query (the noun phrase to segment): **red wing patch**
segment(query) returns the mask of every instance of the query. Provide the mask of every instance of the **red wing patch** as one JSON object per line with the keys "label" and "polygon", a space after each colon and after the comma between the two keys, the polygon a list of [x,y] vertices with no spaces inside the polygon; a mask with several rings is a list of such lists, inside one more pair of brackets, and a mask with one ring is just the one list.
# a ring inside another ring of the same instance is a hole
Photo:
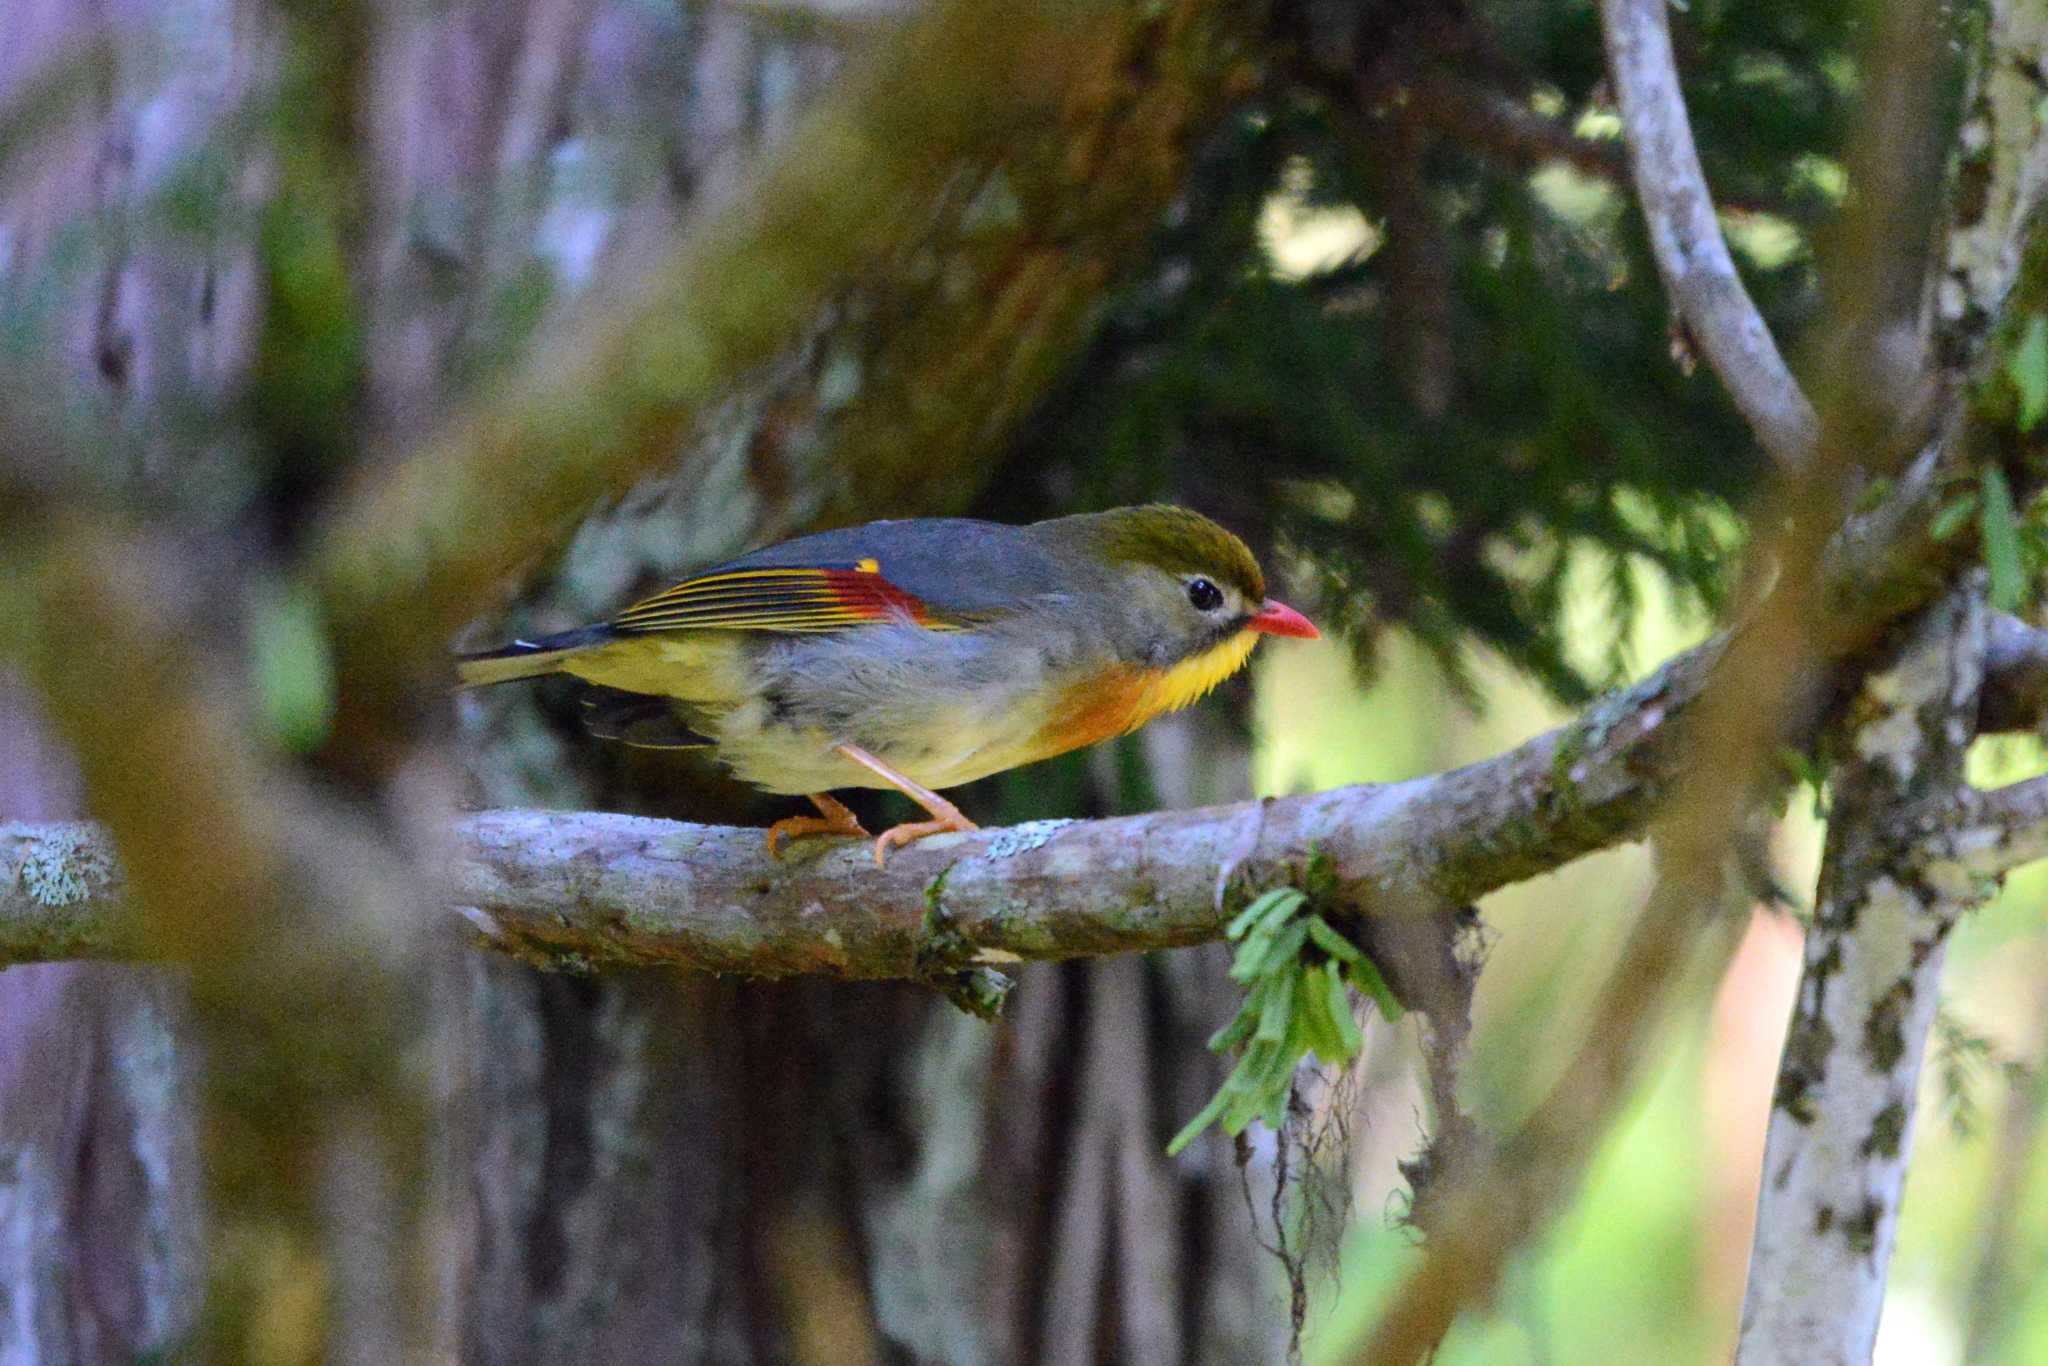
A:
{"label": "red wing patch", "polygon": [[616,630],[633,632],[716,629],[783,631],[826,631],[895,620],[940,631],[958,628],[931,611],[922,600],[888,582],[873,558],[850,564],[718,571],[690,579],[629,606],[609,623]]}

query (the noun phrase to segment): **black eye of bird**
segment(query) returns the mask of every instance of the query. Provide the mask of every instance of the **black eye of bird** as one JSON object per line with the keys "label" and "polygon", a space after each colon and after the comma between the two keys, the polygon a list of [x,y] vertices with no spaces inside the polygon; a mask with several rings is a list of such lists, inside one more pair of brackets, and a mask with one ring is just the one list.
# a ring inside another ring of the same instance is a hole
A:
{"label": "black eye of bird", "polygon": [[1223,600],[1223,593],[1209,579],[1197,577],[1191,580],[1187,586],[1188,597],[1193,606],[1199,611],[1208,612],[1220,606]]}

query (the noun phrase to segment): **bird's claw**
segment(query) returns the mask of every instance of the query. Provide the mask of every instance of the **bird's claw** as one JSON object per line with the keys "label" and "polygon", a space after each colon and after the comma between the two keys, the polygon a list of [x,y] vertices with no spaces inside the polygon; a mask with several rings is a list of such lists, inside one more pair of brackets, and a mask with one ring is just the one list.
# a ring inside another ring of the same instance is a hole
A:
{"label": "bird's claw", "polygon": [[978,825],[957,810],[949,807],[948,811],[936,815],[934,819],[897,825],[884,832],[874,843],[874,858],[878,868],[886,867],[887,850],[931,835],[954,832],[965,833],[979,831]]}
{"label": "bird's claw", "polygon": [[810,798],[822,814],[818,816],[802,816],[785,818],[772,823],[765,834],[770,858],[777,856],[778,839],[785,837],[795,838],[810,834],[833,834],[862,838],[869,838],[869,833],[850,809],[829,796],[815,795]]}

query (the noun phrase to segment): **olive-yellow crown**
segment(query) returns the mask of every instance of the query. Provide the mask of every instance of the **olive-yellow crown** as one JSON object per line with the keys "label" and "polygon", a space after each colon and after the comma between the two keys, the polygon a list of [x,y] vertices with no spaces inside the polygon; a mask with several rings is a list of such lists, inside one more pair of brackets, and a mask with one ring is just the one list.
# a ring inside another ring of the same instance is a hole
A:
{"label": "olive-yellow crown", "polygon": [[1176,575],[1206,575],[1237,591],[1254,607],[1264,598],[1264,581],[1260,567],[1248,547],[1237,536],[1199,513],[1175,505],[1153,504],[1064,518],[1071,532],[1112,563],[1149,565]]}

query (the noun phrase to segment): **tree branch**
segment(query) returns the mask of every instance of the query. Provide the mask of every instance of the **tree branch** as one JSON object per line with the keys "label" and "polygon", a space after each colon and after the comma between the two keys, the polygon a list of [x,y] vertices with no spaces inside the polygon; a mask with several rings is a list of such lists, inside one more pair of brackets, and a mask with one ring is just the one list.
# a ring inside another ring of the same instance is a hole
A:
{"label": "tree branch", "polygon": [[1921,807],[1901,822],[1900,833],[1918,837],[1918,858],[1928,879],[1950,889],[2001,877],[2016,868],[2048,856],[2048,777],[2040,777],[1988,791],[1965,788]]}
{"label": "tree branch", "polygon": [[[2031,821],[2048,809],[2038,784],[1979,795],[1961,787],[1965,749],[1975,729],[2007,688],[2038,689],[2041,660],[2010,627],[1986,635],[1980,570],[1921,621],[1886,666],[1865,676],[1851,711],[1852,753],[1834,776],[1835,798],[1815,915],[1773,1100],[1738,1361],[1867,1362],[1877,1331],[1911,1144],[1920,1068],[1935,1008],[1947,933],[1959,916],[1989,896],[2003,870],[2044,846]],[[1937,392],[1950,406],[1974,370],[2028,247],[2024,236],[2048,179],[2048,144],[2037,115],[2048,26],[2036,6],[1993,4],[1976,59],[1963,171],[1935,280]],[[1875,99],[1858,136],[1867,173],[1851,170],[1866,203],[1907,205],[1926,193],[1931,165],[1921,149],[1937,79],[1922,11],[1887,5],[1874,47],[1891,96]],[[1868,271],[1870,297],[1907,302],[1921,283],[1906,234],[1865,214],[1866,255],[1892,266]],[[1990,687],[1983,674],[1994,661],[2009,667],[2006,687]],[[1861,346],[1881,340],[1880,328],[1864,327]]]}
{"label": "tree branch", "polygon": [[[1843,496],[1858,474],[1888,474],[1925,439],[1909,440],[1897,359],[1881,342],[1910,331],[1912,301],[1893,288],[1866,289],[1867,280],[1895,283],[1927,228],[1872,191],[1851,208],[1828,269],[1830,316],[1819,332],[1832,346],[1824,410],[1795,449],[1758,423],[1759,440],[1783,463],[1776,490],[1751,521],[1763,532],[1744,557],[1752,591],[1762,594],[1688,718],[1667,801],[1648,832],[1658,852],[1659,877],[1588,1011],[1584,1044],[1565,1072],[1521,1124],[1466,1173],[1452,1173],[1440,1212],[1427,1228],[1424,1260],[1384,1308],[1359,1356],[1378,1362],[1408,1362],[1433,1355],[1460,1311],[1494,1296],[1513,1252],[1528,1242],[1580,1180],[1590,1156],[1587,1135],[1602,1133],[1643,1071],[1647,1042],[1682,1002],[1699,1002],[1736,944],[1735,917],[1702,915],[1725,899],[1724,871],[1745,826],[1781,787],[1778,750],[1835,721],[1834,697],[1866,667],[1849,639],[1902,619],[1918,605],[1912,598],[1838,601],[1829,592],[1859,556],[1836,536]],[[1661,127],[1631,128],[1639,185],[1654,231],[1673,226],[1656,205],[1668,188],[1645,177],[1644,133],[1678,140],[1691,170],[1692,207],[1727,273],[1710,284],[1766,349],[1791,400],[1804,404],[1726,262],[1678,99],[1660,0],[1656,8],[1607,6],[1612,65],[1643,65],[1642,43],[1656,47],[1647,74],[1667,96]],[[1868,67],[1865,122],[1908,135],[1926,106],[1925,57],[1917,62],[1882,60]],[[1852,184],[1888,188],[1886,173],[1873,173],[1884,140],[1861,128],[1849,162]],[[1759,395],[1729,383],[1746,415]],[[1879,34],[1896,37],[1893,4]]]}
{"label": "tree branch", "polygon": [[[209,1201],[217,1237],[208,1325],[231,1341],[265,1302],[259,1258],[244,1247],[253,1229],[304,1256],[317,1256],[324,1228],[312,1203],[322,1162],[370,1163],[406,1193],[401,1208],[413,1210],[425,1167],[425,1096],[400,1059],[417,1038],[422,1001],[411,987],[436,927],[408,912],[420,899],[410,864],[368,827],[280,764],[229,665],[209,648],[206,614],[231,610],[237,598],[193,547],[64,521],[46,536],[39,570],[22,587],[31,618],[22,663],[124,857],[116,874],[112,838],[72,825],[23,842],[10,836],[0,919],[56,952],[158,957],[184,965],[207,1056],[206,1131],[228,1156],[208,1163]],[[392,1284],[417,1289],[405,1270],[392,1270]]]}
{"label": "tree branch", "polygon": [[2048,140],[2037,112],[2048,89],[2041,64],[2048,58],[2048,17],[2039,6],[2010,0],[1991,2],[1959,145],[1963,161],[1958,177],[1975,191],[1960,207],[1946,235],[1945,262],[1935,295],[1945,364],[1967,370],[1976,360],[2021,270],[2027,224],[2048,192]]}
{"label": "tree branch", "polygon": [[[1621,139],[1582,136],[1562,121],[1542,115],[1508,91],[1446,71],[1432,70],[1419,73],[1405,88],[1408,112],[1419,122],[1515,168],[1528,170],[1559,161],[1586,175],[1621,185],[1631,176],[1627,153]],[[1810,216],[1794,204],[1765,197],[1724,197],[1722,204],[1733,211],[1773,214],[1796,220]]]}
{"label": "tree branch", "polygon": [[1518,167],[1532,168],[1558,160],[1592,176],[1619,182],[1629,174],[1625,150],[1619,140],[1582,137],[1558,121],[1539,114],[1507,92],[1447,72],[1429,71],[1419,74],[1407,88],[1409,110],[1424,124],[1469,144],[1480,146]]}
{"label": "tree branch", "polygon": [[[469,914],[484,944],[539,963],[584,970],[667,964],[758,975],[812,973],[845,978],[911,977],[972,961],[1069,958],[1173,947],[1217,939],[1228,918],[1219,898],[1218,868],[1257,886],[1284,882],[1320,852],[1364,916],[1459,904],[1645,833],[1677,766],[1685,720],[1724,648],[1717,640],[1678,657],[1643,682],[1602,699],[1571,723],[1468,767],[1419,779],[1229,806],[1083,822],[1046,822],[920,842],[874,873],[864,847],[814,839],[770,860],[760,831],[597,813],[490,811],[459,822],[441,899]],[[0,962],[133,956],[144,951],[127,922],[127,902],[110,845],[95,826],[0,825]],[[1965,798],[1953,856],[1978,876],[2048,852],[2048,780]],[[1988,657],[1993,670],[2034,670],[2048,655],[2048,634],[2002,619]],[[1991,688],[1981,722],[1989,729],[2025,728],[2040,717],[2043,692]]]}
{"label": "tree branch", "polygon": [[1739,278],[1721,232],[1696,149],[1675,68],[1665,0],[1601,0],[1602,26],[1638,199],[1644,213],[1659,271],[1679,313],[1766,452],[1783,468],[1805,461],[1818,435],[1818,419]]}

